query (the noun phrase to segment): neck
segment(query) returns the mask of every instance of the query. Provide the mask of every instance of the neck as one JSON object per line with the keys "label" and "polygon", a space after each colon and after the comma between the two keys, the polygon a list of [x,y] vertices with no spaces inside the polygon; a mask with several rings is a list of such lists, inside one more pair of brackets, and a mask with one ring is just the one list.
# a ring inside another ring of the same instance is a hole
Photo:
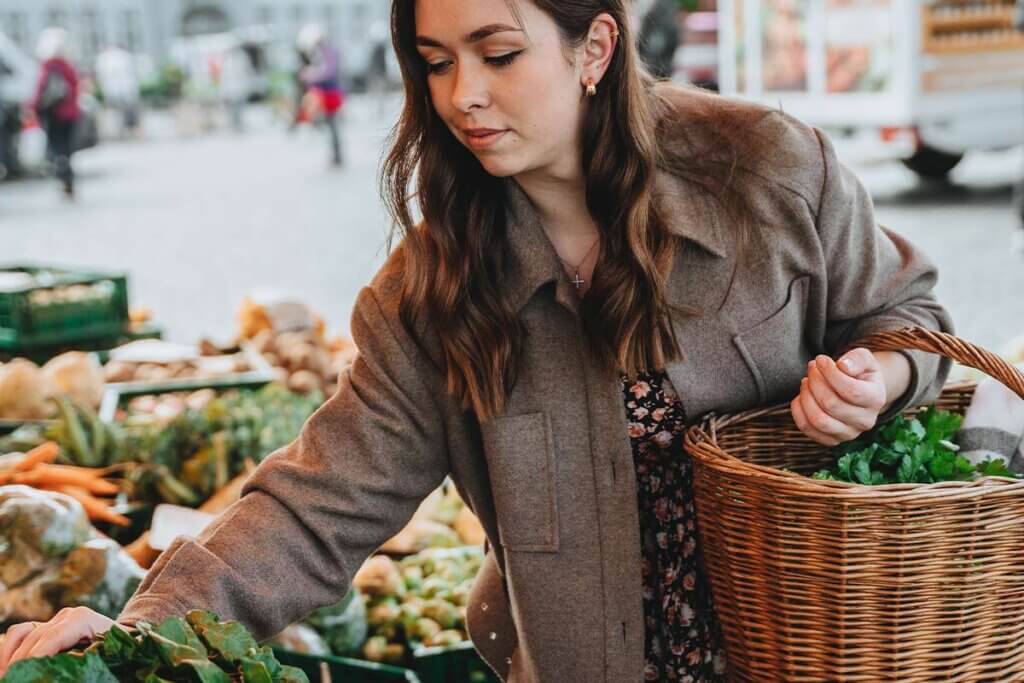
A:
{"label": "neck", "polygon": [[598,232],[590,215],[586,200],[586,186],[581,167],[577,163],[575,168],[568,168],[540,171],[533,171],[516,176],[515,179],[534,205],[549,236],[554,242],[588,240]]}

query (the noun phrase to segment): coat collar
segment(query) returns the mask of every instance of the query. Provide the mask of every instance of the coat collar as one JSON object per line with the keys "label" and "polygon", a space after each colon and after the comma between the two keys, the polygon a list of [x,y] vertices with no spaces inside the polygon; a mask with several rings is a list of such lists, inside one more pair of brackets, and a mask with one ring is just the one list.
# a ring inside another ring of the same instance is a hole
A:
{"label": "coat collar", "polygon": [[[540,288],[555,283],[556,301],[575,311],[578,303],[577,294],[563,274],[563,270],[553,246],[544,231],[538,212],[530,199],[514,180],[508,178],[505,182],[507,209],[507,235],[511,255],[510,292],[512,306],[518,314]],[[664,171],[659,171],[655,179],[654,196],[660,212],[668,220],[670,231],[683,239],[693,243],[716,257],[725,258],[728,252],[722,233],[721,223],[712,198],[705,190],[690,182]]]}

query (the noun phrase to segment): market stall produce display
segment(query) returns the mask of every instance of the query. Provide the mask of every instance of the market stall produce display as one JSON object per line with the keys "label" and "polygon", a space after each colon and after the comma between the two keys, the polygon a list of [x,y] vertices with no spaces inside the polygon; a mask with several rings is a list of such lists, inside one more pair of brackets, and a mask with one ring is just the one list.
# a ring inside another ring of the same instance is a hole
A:
{"label": "market stall produce display", "polygon": [[[450,647],[469,641],[464,620],[470,589],[483,560],[483,548],[463,547],[459,548],[432,548],[397,561],[383,555],[371,557],[355,576],[352,590],[340,604],[315,611],[305,622],[316,631],[334,655],[404,666],[410,665],[417,650],[424,647]],[[302,653],[315,654],[321,642],[299,635],[293,631],[275,643],[282,647],[298,644]]]}
{"label": "market stall produce display", "polygon": [[275,379],[293,391],[300,393],[319,392],[326,396],[332,395],[336,389],[339,374],[353,362],[357,351],[353,343],[342,338],[327,340],[315,330],[282,332],[264,329],[249,341],[253,349],[261,353],[268,364],[275,369]]}
{"label": "market stall produce display", "polygon": [[167,683],[200,681],[204,683],[310,683],[305,674],[298,669],[281,665],[269,648],[259,646],[250,634],[237,622],[219,622],[217,615],[193,609],[183,618],[169,618],[157,626],[144,622],[137,623],[132,634],[116,626],[84,650],[50,657],[25,660],[15,663],[4,678],[5,683],[50,683],[54,681],[86,681],[90,683],[117,683],[121,681],[145,681],[151,683]]}
{"label": "market stall produce display", "polygon": [[[84,605],[114,617],[160,553],[166,531],[148,532],[156,505],[172,504],[215,515],[237,500],[248,475],[267,455],[294,440],[309,417],[336,388],[338,377],[356,358],[356,347],[345,338],[326,339],[322,321],[296,305],[268,309],[249,305],[238,343],[221,346],[205,341],[193,347],[141,341],[104,353],[68,352],[41,366],[23,359],[0,366],[0,380],[10,391],[0,391],[0,420],[8,410],[17,429],[0,440],[0,623],[47,619],[63,606]],[[482,560],[483,529],[448,481],[424,501],[408,526],[369,560],[343,603],[321,609],[277,638],[279,648],[315,656],[341,655],[440,671],[454,662],[481,675],[465,631],[465,606],[471,584]],[[94,645],[89,654],[80,653],[23,669],[18,681],[47,680],[57,671],[121,678],[128,671],[103,658],[102,645]],[[148,653],[135,673],[154,674],[166,680],[221,680],[211,667],[190,668],[156,661],[149,634],[135,634],[136,647],[117,639],[112,646]],[[284,678],[246,678],[213,655],[210,659],[229,680],[292,680]],[[264,385],[231,386],[234,379],[266,371]],[[60,531],[61,544],[48,540]],[[40,508],[27,517],[20,510]]]}
{"label": "market stall produce display", "polygon": [[116,617],[145,575],[118,544],[100,535],[91,527],[81,504],[70,496],[20,485],[0,486],[0,625],[26,621],[46,621],[63,607],[83,605],[111,617]]}

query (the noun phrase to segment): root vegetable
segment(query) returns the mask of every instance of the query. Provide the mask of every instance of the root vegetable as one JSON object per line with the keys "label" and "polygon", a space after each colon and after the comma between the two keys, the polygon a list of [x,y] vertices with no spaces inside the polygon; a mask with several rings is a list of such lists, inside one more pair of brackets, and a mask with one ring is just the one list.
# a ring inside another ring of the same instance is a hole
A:
{"label": "root vegetable", "polygon": [[22,472],[28,471],[41,464],[52,464],[56,459],[59,454],[60,448],[58,444],[52,441],[48,441],[27,452],[14,468],[15,471]]}
{"label": "root vegetable", "polygon": [[106,382],[111,383],[129,382],[135,379],[135,364],[118,361],[110,361],[103,368]]}
{"label": "root vegetable", "polygon": [[309,370],[300,370],[290,375],[287,384],[288,388],[295,393],[308,394],[322,389],[323,381],[321,376]]}
{"label": "root vegetable", "polygon": [[26,420],[43,419],[49,416],[50,410],[47,401],[54,391],[41,369],[33,363],[25,359],[16,359],[0,367],[0,417],[10,419],[19,419]]}
{"label": "root vegetable", "polygon": [[76,351],[72,351],[60,355],[49,361],[42,369],[43,374],[56,392],[71,398],[74,402],[94,408],[98,407],[102,399],[105,387],[105,376],[99,363],[93,355]]}
{"label": "root vegetable", "polygon": [[90,519],[94,521],[103,521],[112,523],[116,525],[126,527],[131,525],[131,521],[126,517],[112,511],[108,503],[94,496],[88,491],[80,487],[72,486],[59,486],[55,490],[70,496],[80,503]]}
{"label": "root vegetable", "polygon": [[28,485],[38,488],[53,487],[65,485],[76,486],[83,488],[91,493],[101,495],[116,495],[120,490],[117,485],[100,477],[101,470],[81,467],[41,464],[26,472],[15,473],[11,478],[12,483]]}

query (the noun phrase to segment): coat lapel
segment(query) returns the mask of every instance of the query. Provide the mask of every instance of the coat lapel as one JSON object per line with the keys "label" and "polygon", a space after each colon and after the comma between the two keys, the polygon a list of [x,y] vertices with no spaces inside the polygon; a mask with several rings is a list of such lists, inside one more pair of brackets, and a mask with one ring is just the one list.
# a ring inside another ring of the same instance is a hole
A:
{"label": "coat lapel", "polygon": [[[689,420],[693,420],[712,410],[728,404],[735,395],[737,376],[746,372],[732,340],[735,335],[732,322],[721,312],[727,297],[735,263],[734,250],[727,240],[727,222],[714,197],[696,184],[665,172],[660,172],[655,184],[655,196],[659,211],[669,230],[682,238],[668,286],[670,304],[676,307],[697,309],[700,314],[678,318],[675,327],[683,353],[682,358],[668,364],[666,371],[682,402]],[[708,379],[707,372],[715,372],[718,376]]]}

